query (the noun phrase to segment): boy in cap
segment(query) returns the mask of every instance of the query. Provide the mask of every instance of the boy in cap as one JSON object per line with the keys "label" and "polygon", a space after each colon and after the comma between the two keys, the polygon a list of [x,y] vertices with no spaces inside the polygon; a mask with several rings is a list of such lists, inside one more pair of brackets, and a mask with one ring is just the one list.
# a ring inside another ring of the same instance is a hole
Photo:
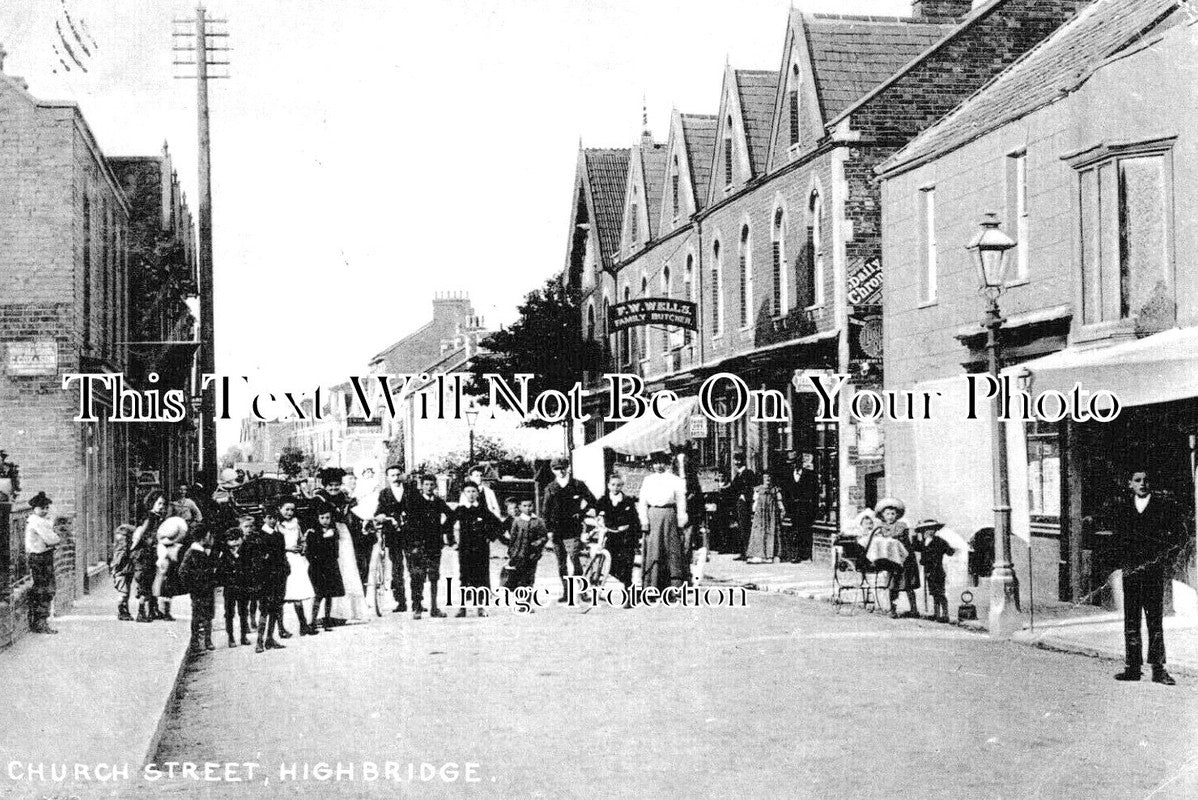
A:
{"label": "boy in cap", "polygon": [[252,515],[244,515],[239,518],[239,527],[227,529],[224,535],[226,546],[219,554],[221,584],[224,588],[223,593],[225,627],[229,648],[237,646],[234,631],[234,615],[240,619],[240,644],[249,646],[248,629],[249,601],[257,595],[254,591],[255,571],[245,544],[249,536],[254,533],[255,521]]}
{"label": "boy in cap", "polygon": [[914,529],[918,539],[916,547],[921,551],[920,559],[924,569],[924,576],[928,592],[933,597],[933,619],[938,622],[949,623],[948,604],[946,593],[946,573],[943,563],[943,557],[955,555],[956,551],[945,539],[937,534],[945,525],[934,519],[926,519],[919,522]]}
{"label": "boy in cap", "polygon": [[209,528],[199,540],[194,542],[184,556],[179,571],[180,579],[190,594],[192,611],[191,636],[191,646],[194,651],[216,649],[211,639],[212,620],[215,614],[215,589],[219,582],[219,565],[213,551],[214,535]]}
{"label": "boy in cap", "polygon": [[570,459],[560,457],[554,459],[551,465],[555,479],[548,484],[544,498],[543,515],[546,525],[552,535],[563,592],[559,602],[567,601],[567,588],[568,564],[573,566],[573,574],[580,576],[582,572],[580,556],[580,540],[585,513],[594,506],[595,500],[589,489],[581,482],[571,476]]}
{"label": "boy in cap", "polygon": [[53,634],[59,633],[48,624],[52,602],[56,592],[54,565],[54,553],[61,540],[50,519],[49,512],[52,501],[44,492],[39,492],[29,501],[33,512],[28,519],[25,531],[25,546],[33,584],[28,594],[29,616],[29,630],[36,633]]}

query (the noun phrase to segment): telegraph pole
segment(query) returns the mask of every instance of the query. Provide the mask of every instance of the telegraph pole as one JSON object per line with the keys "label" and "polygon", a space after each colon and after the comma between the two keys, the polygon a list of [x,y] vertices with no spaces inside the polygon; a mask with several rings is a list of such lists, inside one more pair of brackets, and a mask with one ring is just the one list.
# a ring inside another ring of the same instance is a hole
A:
{"label": "telegraph pole", "polygon": [[[230,51],[228,46],[214,46],[212,40],[219,41],[228,37],[228,32],[212,29],[225,24],[227,20],[211,19],[202,4],[197,7],[195,19],[174,21],[178,27],[173,33],[175,53],[191,53],[192,60],[180,60],[177,55],[174,66],[195,66],[195,75],[174,75],[181,79],[195,79],[197,85],[198,158],[198,219],[197,262],[201,308],[199,362],[200,374],[215,374],[214,295],[213,272],[210,127],[208,95],[209,79],[228,78],[228,74],[209,74],[209,67],[227,66],[230,62],[212,54]],[[217,465],[215,383],[202,393],[200,440],[200,473],[207,491],[213,491],[217,480]],[[194,43],[187,42],[194,37]]]}

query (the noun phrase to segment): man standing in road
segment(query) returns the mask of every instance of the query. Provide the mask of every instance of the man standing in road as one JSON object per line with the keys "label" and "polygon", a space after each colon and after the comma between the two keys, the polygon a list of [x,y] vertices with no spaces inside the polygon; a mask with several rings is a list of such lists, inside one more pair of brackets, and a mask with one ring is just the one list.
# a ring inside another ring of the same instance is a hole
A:
{"label": "man standing in road", "polygon": [[729,491],[735,499],[737,524],[738,529],[732,550],[738,554],[738,558],[743,558],[752,526],[752,515],[755,490],[759,481],[755,472],[746,466],[746,460],[743,452],[737,452],[733,458],[734,471]]}
{"label": "man standing in road", "polygon": [[582,524],[587,511],[594,507],[595,499],[584,483],[572,478],[570,460],[559,457],[552,462],[552,468],[555,478],[546,488],[543,507],[546,525],[552,536],[563,592],[559,602],[567,602],[567,592],[568,564],[572,565],[574,575],[581,575],[582,570],[579,552]]}
{"label": "man standing in road", "polygon": [[814,456],[810,453],[802,453],[799,460],[793,465],[792,475],[785,488],[785,494],[791,526],[790,534],[783,550],[783,560],[804,561],[813,559],[813,527],[817,511],[819,490],[814,467]]}
{"label": "man standing in road", "polygon": [[1140,616],[1144,614],[1148,635],[1147,660],[1152,669],[1152,681],[1172,686],[1176,683],[1165,669],[1165,650],[1162,619],[1165,582],[1170,580],[1172,566],[1186,547],[1186,529],[1177,506],[1169,497],[1152,491],[1148,469],[1138,467],[1129,473],[1128,486],[1131,493],[1115,502],[1109,509],[1106,530],[1099,533],[1107,537],[1114,562],[1122,569],[1126,669],[1115,676],[1119,681],[1136,681],[1140,679],[1143,658]]}
{"label": "man standing in road", "polygon": [[643,572],[645,587],[667,588],[671,586],[680,587],[687,582],[688,566],[682,532],[689,522],[686,507],[686,485],[682,478],[668,471],[670,455],[659,451],[652,456],[652,473],[646,476],[641,485],[638,506],[641,524],[645,532],[645,546]]}
{"label": "man standing in road", "polygon": [[409,497],[404,506],[405,515],[403,532],[411,584],[413,618],[418,620],[422,618],[424,610],[423,599],[426,579],[430,586],[430,602],[429,612],[431,617],[446,617],[445,613],[439,609],[437,593],[439,584],[442,549],[447,545],[453,519],[453,512],[446,503],[435,494],[436,478],[431,475],[423,475],[420,480],[420,494]]}
{"label": "man standing in road", "polygon": [[[399,613],[408,610],[404,577],[404,561],[407,547],[403,531],[403,514],[405,502],[414,493],[405,485],[402,467],[398,465],[390,465],[386,470],[386,486],[380,491],[374,519],[376,523],[383,525],[384,541],[391,563],[391,591],[396,604],[392,612]],[[408,567],[409,575],[413,570],[410,562]]]}

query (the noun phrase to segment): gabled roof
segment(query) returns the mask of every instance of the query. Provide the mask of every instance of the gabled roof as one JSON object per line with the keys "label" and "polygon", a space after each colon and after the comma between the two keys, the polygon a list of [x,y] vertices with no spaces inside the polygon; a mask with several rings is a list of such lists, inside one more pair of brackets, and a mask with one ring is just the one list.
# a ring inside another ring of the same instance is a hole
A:
{"label": "gabled roof", "polygon": [[716,131],[718,124],[718,117],[714,115],[680,114],[687,160],[690,168],[691,185],[694,190],[696,210],[702,210],[707,199],[716,139]]}
{"label": "gabled roof", "polygon": [[938,123],[925,131],[879,168],[879,173],[889,173],[904,167],[912,167],[957,148],[987,133],[1052,103],[1080,87],[1105,60],[1136,41],[1143,35],[1176,18],[1180,12],[1176,0],[1097,0],[984,86],[968,100]]}
{"label": "gabled roof", "polygon": [[773,121],[773,114],[778,82],[778,72],[771,70],[735,70],[734,75],[753,175],[760,175],[766,171],[769,145]]}
{"label": "gabled roof", "polygon": [[934,23],[911,18],[814,14],[803,14],[802,18],[810,52],[811,66],[816,82],[825,120],[831,120],[859,99],[897,73],[957,28],[955,23]]}
{"label": "gabled roof", "polygon": [[587,180],[590,188],[592,211],[600,245],[601,259],[605,265],[612,262],[619,250],[623,219],[623,213],[630,154],[629,148],[607,149],[587,148],[582,150]]}
{"label": "gabled roof", "polygon": [[655,239],[659,232],[659,210],[661,206],[668,160],[668,149],[665,143],[652,142],[647,133],[637,150],[641,160],[645,192],[645,209],[649,222],[649,239]]}

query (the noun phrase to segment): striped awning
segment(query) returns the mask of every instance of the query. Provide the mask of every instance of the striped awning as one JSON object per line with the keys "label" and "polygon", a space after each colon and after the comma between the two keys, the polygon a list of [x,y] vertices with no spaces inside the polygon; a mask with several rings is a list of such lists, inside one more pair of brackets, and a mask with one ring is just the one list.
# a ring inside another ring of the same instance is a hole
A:
{"label": "striped awning", "polygon": [[698,397],[688,397],[679,399],[665,408],[661,419],[649,412],[637,420],[626,423],[614,431],[588,444],[587,447],[609,448],[617,452],[630,455],[649,455],[657,451],[668,450],[671,445],[682,445],[690,441],[689,420],[698,407]]}

